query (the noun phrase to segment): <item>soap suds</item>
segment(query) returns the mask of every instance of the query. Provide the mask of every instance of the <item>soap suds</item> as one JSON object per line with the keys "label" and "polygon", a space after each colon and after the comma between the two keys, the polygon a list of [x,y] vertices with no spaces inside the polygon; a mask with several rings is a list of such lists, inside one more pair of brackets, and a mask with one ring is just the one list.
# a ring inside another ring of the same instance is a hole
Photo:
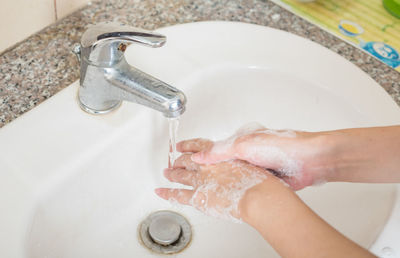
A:
{"label": "soap suds", "polygon": [[[224,160],[219,160],[219,162],[228,162],[231,166],[232,172],[223,177],[222,185],[220,177],[212,175],[218,171],[209,170],[206,178],[197,182],[195,179],[192,183],[194,192],[189,201],[190,205],[208,215],[218,218],[225,219],[240,223],[242,221],[235,216],[240,216],[238,206],[246,191],[265,180],[267,177],[267,173],[257,172],[249,168],[241,162],[233,161],[233,159],[238,158],[245,160],[255,165],[268,169],[264,164],[274,164],[274,174],[283,177],[295,177],[299,175],[302,168],[302,163],[296,160],[289,154],[273,144],[274,140],[266,144],[261,143],[253,145],[246,148],[246,153],[240,157],[232,156],[228,159]],[[232,136],[224,140],[214,142],[211,153],[222,156],[232,151],[232,147],[236,140],[240,137],[253,134],[265,134],[277,137],[286,138],[293,138],[297,137],[296,132],[291,130],[277,130],[267,129],[263,126],[257,123],[251,123],[242,127]],[[289,186],[287,183],[281,180],[285,186]],[[175,199],[172,198],[169,200],[175,203]],[[189,161],[187,166],[190,167]],[[199,168],[192,168],[195,170]]]}
{"label": "soap suds", "polygon": [[274,135],[279,137],[294,138],[297,136],[295,131],[291,130],[277,130],[267,129],[257,132],[258,133],[263,133],[271,135]]}
{"label": "soap suds", "polygon": [[255,132],[259,130],[263,130],[266,128],[261,125],[261,124],[254,122],[241,127],[231,136],[226,139],[218,141],[215,141],[213,146],[211,152],[217,154],[226,153],[232,146],[236,140],[238,138]]}
{"label": "soap suds", "polygon": [[[233,157],[230,159],[237,158],[243,159],[253,164],[260,166],[264,164],[274,163],[279,165],[279,169],[276,169],[280,176],[294,177],[301,171],[302,163],[292,158],[290,154],[281,150],[279,147],[271,145],[259,144],[261,145],[250,146],[244,156],[238,157]],[[291,130],[277,130],[267,129],[259,123],[253,122],[242,127],[232,136],[224,140],[215,142],[213,148],[211,149],[211,153],[219,155],[226,153],[231,149],[236,140],[240,137],[256,133],[259,134],[265,134],[285,138],[296,138],[297,136],[295,131]],[[228,159],[220,161],[227,161]]]}
{"label": "soap suds", "polygon": [[[253,174],[251,175],[242,177],[241,180],[235,183],[232,183],[226,186],[222,186],[213,181],[208,182],[200,187],[196,189],[195,193],[190,201],[191,205],[196,208],[208,215],[214,217],[233,221],[237,223],[242,221],[231,214],[239,214],[238,206],[240,201],[243,197],[246,191],[251,188],[260,183],[266,179],[266,175],[260,174]],[[213,206],[210,202],[210,198],[213,194],[219,199],[225,201],[225,205],[217,205]],[[200,196],[201,200],[200,203],[196,199]]]}
{"label": "soap suds", "polygon": [[279,168],[274,170],[282,176],[293,177],[297,175],[301,169],[301,162],[298,161],[292,158],[285,152],[280,149],[280,148],[272,146],[253,146],[248,148],[246,154],[242,158],[253,164],[257,165],[261,165],[271,163],[272,160],[274,164],[279,166]]}
{"label": "soap suds", "polygon": [[296,136],[296,132],[292,130],[282,129],[284,130],[278,130],[268,129],[266,128],[262,125],[256,122],[252,122],[252,123],[247,124],[238,129],[234,135],[236,139],[237,138],[241,136],[247,135],[255,133],[263,133],[280,137],[293,138],[297,137]]}
{"label": "soap suds", "polygon": [[[237,223],[241,223],[241,220],[235,217],[234,215],[238,216],[240,212],[238,207],[240,202],[247,190],[262,182],[267,178],[267,174],[248,169],[245,165],[232,161],[229,163],[235,171],[236,176],[230,178],[229,174],[222,178],[208,177],[205,181],[197,183],[198,187],[194,189],[194,193],[189,201],[189,204],[207,215],[218,218],[232,221]],[[170,198],[169,201],[176,203],[176,198]],[[217,172],[217,171],[210,170],[210,174]],[[226,184],[223,185],[217,181],[222,181]],[[226,183],[226,181],[233,181],[229,183]],[[239,172],[241,176],[237,176]]]}

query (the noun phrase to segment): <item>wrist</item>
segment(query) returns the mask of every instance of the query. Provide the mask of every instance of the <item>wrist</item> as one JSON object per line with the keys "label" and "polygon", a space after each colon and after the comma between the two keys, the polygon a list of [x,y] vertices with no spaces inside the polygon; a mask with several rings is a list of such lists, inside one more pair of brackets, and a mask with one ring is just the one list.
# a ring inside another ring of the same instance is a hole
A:
{"label": "wrist", "polygon": [[334,131],[326,131],[328,132],[303,133],[302,139],[299,143],[300,148],[306,146],[300,154],[300,159],[303,163],[302,170],[299,178],[293,180],[297,180],[302,183],[295,189],[299,188],[300,189],[306,186],[313,185],[329,181],[336,174],[340,147],[337,140],[338,134]]}
{"label": "wrist", "polygon": [[342,130],[338,130],[336,131],[326,132],[325,137],[325,141],[330,151],[328,155],[327,162],[329,165],[329,169],[325,172],[324,177],[325,181],[330,182],[334,182],[338,180],[338,177],[344,169],[350,165],[350,160],[353,159],[351,151],[348,145],[350,140],[346,132]]}
{"label": "wrist", "polygon": [[334,165],[333,173],[326,174],[327,181],[362,182],[398,182],[400,179],[400,174],[397,173],[400,162],[398,158],[398,153],[400,150],[400,137],[399,139],[400,127],[382,127],[360,128],[340,130],[329,132],[334,151],[332,158],[332,162]]}
{"label": "wrist", "polygon": [[[245,195],[244,195],[239,204],[240,217],[243,221],[257,229],[258,229],[260,222],[264,223],[269,222],[273,223],[274,216],[279,216],[279,208],[282,204],[282,200],[295,197],[298,198],[296,194],[284,183],[279,179],[272,175],[269,175],[267,179],[261,183],[246,191]],[[265,211],[269,211],[266,214]]]}

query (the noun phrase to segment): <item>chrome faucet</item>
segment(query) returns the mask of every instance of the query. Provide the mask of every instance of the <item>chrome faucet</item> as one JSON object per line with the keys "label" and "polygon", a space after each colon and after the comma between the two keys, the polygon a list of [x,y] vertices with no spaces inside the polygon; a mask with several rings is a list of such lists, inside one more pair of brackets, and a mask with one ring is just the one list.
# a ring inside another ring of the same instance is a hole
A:
{"label": "chrome faucet", "polygon": [[94,114],[103,114],[118,108],[123,100],[129,101],[141,104],[161,112],[167,117],[177,117],[185,111],[186,98],[183,92],[129,65],[124,56],[127,45],[131,43],[137,43],[155,48],[163,46],[166,41],[166,37],[162,35],[133,27],[125,26],[113,23],[104,23],[91,26],[82,36],[80,44],[75,45],[73,51],[77,56],[80,63],[80,85],[78,98],[81,108],[85,111]]}

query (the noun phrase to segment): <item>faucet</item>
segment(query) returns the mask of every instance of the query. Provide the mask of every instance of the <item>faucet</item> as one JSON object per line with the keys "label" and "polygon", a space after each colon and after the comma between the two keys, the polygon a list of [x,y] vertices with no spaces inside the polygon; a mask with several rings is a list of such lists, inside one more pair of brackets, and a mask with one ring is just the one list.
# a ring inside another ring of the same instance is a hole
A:
{"label": "faucet", "polygon": [[82,36],[80,44],[76,44],[73,50],[77,57],[80,64],[80,85],[78,97],[80,107],[85,111],[92,114],[102,114],[107,113],[119,107],[123,100],[138,103],[159,111],[169,118],[179,117],[185,110],[186,98],[183,92],[129,65],[124,57],[124,53],[128,45],[132,43],[137,43],[154,48],[163,46],[166,41],[166,37],[160,34],[128,26],[121,25],[113,23],[103,23],[101,24],[93,25],[86,30]]}

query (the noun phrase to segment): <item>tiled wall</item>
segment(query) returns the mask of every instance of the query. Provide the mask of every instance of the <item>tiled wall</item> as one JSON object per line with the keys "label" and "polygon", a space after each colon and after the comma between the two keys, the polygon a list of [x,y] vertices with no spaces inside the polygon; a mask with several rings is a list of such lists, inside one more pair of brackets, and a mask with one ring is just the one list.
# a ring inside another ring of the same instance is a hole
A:
{"label": "tiled wall", "polygon": [[0,53],[2,52],[16,43],[39,31],[45,27],[56,21],[56,19],[60,19],[89,3],[90,0],[1,0],[0,9]]}

